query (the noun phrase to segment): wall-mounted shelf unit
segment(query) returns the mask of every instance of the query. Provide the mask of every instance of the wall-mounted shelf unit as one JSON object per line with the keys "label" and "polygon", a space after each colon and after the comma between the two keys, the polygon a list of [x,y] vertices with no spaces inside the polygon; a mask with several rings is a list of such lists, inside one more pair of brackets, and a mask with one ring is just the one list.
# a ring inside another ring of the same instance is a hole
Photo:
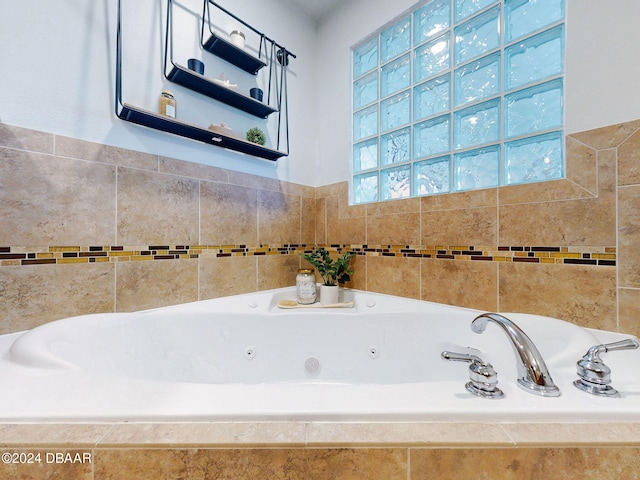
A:
{"label": "wall-mounted shelf unit", "polygon": [[[214,5],[225,13],[249,28],[260,36],[260,57],[264,46],[266,55],[267,42],[271,45],[272,61],[277,58],[281,66],[275,69],[272,65],[269,72],[269,89],[266,104],[236,91],[215,79],[210,79],[186,68],[173,60],[173,50],[172,0],[167,0],[167,20],[164,55],[164,72],[167,79],[184,87],[260,118],[267,119],[272,113],[277,113],[277,148],[270,148],[236,137],[222,134],[197,125],[173,118],[122,102],[122,0],[118,0],[117,6],[116,65],[116,88],[115,113],[121,119],[139,125],[268,160],[276,160],[289,154],[288,114],[286,88],[286,68],[289,56],[295,58],[294,54],[290,52],[211,0],[204,0],[202,19],[202,48],[253,75],[269,64],[239,48],[215,34],[211,28],[211,20],[207,21],[211,35],[208,40],[204,41],[205,12],[209,15],[209,4]],[[285,114],[286,138],[287,147],[285,152],[279,149],[281,135],[282,113],[283,109]],[[269,106],[272,87],[277,107]]]}

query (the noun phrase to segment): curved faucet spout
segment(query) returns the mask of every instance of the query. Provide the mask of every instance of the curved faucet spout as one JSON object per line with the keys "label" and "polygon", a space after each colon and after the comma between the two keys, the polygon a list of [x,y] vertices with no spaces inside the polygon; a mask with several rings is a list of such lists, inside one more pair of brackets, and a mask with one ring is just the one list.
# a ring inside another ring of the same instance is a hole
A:
{"label": "curved faucet spout", "polygon": [[538,349],[524,331],[513,322],[504,316],[494,313],[484,313],[475,318],[471,324],[471,329],[476,333],[482,333],[486,329],[487,323],[491,321],[500,327],[508,337],[512,346],[516,357],[518,376],[518,385],[527,391],[542,396],[560,396],[560,391],[553,381],[546,365]]}

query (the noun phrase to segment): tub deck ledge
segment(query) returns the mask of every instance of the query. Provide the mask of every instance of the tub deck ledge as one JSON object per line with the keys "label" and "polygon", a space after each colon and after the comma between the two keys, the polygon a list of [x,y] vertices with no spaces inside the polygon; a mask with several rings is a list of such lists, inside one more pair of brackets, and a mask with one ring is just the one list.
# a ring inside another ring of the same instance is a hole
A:
{"label": "tub deck ledge", "polygon": [[222,422],[165,422],[153,423],[120,422],[112,423],[0,423],[0,447],[5,448],[134,448],[249,448],[258,447],[281,448],[344,447],[407,447],[416,446],[439,447],[462,447],[601,446],[629,446],[640,445],[640,423],[459,423],[437,422]]}

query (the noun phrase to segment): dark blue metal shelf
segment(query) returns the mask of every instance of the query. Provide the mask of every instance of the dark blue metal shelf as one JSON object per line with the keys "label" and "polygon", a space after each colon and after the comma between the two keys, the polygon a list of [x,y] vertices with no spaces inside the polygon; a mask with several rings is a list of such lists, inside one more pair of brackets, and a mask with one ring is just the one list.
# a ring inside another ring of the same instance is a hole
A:
{"label": "dark blue metal shelf", "polygon": [[277,110],[261,102],[215,82],[179,64],[173,63],[173,67],[167,76],[167,79],[192,90],[261,118],[266,118]]}
{"label": "dark blue metal shelf", "polygon": [[251,74],[256,75],[260,69],[268,64],[232,44],[214,33],[209,37],[202,45],[205,50],[217,56]]}
{"label": "dark blue metal shelf", "polygon": [[287,153],[262,146],[239,138],[223,135],[208,129],[154,113],[125,103],[117,116],[126,121],[198,141],[269,160],[274,161],[287,155]]}

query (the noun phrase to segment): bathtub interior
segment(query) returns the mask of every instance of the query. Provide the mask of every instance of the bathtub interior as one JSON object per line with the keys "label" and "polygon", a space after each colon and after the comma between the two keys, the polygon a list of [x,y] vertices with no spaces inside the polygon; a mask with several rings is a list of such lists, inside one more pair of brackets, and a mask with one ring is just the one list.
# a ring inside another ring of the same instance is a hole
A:
{"label": "bathtub interior", "polygon": [[[518,388],[515,354],[504,332],[490,322],[483,334],[472,333],[470,323],[480,311],[359,291],[346,291],[347,299],[355,302],[351,309],[279,309],[278,301],[295,297],[295,289],[287,288],[131,313],[90,315],[70,318],[38,327],[25,333],[0,337],[0,379],[7,388],[0,400],[0,417],[11,419],[76,419],[158,420],[231,419],[238,420],[303,419],[456,420],[480,419],[499,421],[614,419],[640,419],[640,381],[634,367],[640,360],[640,351],[618,352],[605,355],[621,399],[601,399],[574,389],[576,362],[593,345],[630,337],[616,333],[590,330],[557,319],[520,313],[504,313],[529,335],[542,354],[562,394],[558,399],[537,397]],[[506,398],[492,401],[474,396],[463,388],[468,378],[468,364],[442,361],[440,353],[444,350],[475,354],[494,365]],[[82,396],[69,395],[81,390]]]}
{"label": "bathtub interior", "polygon": [[[491,323],[483,335],[472,333],[469,324],[479,312],[402,301],[403,305],[378,305],[374,296],[351,291],[357,307],[338,309],[279,309],[274,297],[251,296],[224,307],[215,302],[204,302],[184,308],[167,308],[139,313],[87,315],[50,323],[26,333],[12,345],[9,358],[18,363],[34,367],[84,370],[98,374],[176,383],[228,384],[288,383],[343,384],[384,384],[441,382],[465,377],[466,364],[446,362],[439,357],[443,350],[474,354],[493,364],[502,378],[515,378],[516,372],[512,347],[503,332]],[[599,343],[594,335],[583,328],[551,318],[524,314],[507,314],[530,335],[549,364],[560,370],[575,369],[575,361],[589,346]],[[237,305],[247,299],[247,305]]]}

